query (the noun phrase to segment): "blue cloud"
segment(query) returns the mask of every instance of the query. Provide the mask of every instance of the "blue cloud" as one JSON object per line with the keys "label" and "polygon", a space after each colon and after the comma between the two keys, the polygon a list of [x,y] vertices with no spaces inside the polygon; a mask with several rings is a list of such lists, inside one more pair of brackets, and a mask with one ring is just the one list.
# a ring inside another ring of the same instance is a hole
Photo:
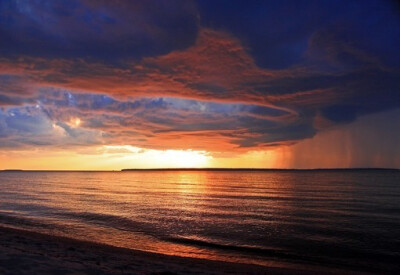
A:
{"label": "blue cloud", "polygon": [[192,44],[196,38],[198,26],[194,5],[187,1],[121,1],[117,4],[111,1],[44,1],[40,0],[24,1],[5,0],[0,2],[0,37],[7,42],[0,45],[0,56],[26,55],[52,57],[71,57],[92,58],[114,62],[121,58],[137,58],[168,53],[173,50],[182,49]]}
{"label": "blue cloud", "polygon": [[258,65],[267,68],[285,68],[302,62],[310,40],[315,32],[330,31],[336,31],[342,40],[353,44],[356,48],[360,48],[381,59],[386,63],[397,67],[400,63],[400,56],[395,54],[400,45],[399,32],[400,18],[390,1],[369,0],[309,1],[294,0],[268,1],[220,1],[207,0],[198,2],[201,10],[201,24],[210,27],[225,30],[240,38],[248,47]]}

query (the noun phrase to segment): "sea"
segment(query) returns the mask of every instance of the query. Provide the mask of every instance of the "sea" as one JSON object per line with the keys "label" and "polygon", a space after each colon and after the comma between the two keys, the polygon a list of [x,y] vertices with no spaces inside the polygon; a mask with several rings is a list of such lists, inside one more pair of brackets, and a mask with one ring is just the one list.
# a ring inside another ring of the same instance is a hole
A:
{"label": "sea", "polygon": [[42,172],[6,171],[0,172],[0,226],[15,228],[144,251],[178,256],[281,267],[380,273],[400,273],[400,170],[351,170],[235,170],[205,171],[201,170],[90,172]]}

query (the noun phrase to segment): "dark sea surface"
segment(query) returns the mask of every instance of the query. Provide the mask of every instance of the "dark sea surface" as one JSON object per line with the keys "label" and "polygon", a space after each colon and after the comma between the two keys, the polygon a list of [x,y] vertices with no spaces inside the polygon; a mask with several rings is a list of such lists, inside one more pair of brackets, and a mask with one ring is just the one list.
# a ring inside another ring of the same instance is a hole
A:
{"label": "dark sea surface", "polygon": [[330,268],[377,273],[400,273],[400,172],[388,170],[339,170],[335,171],[140,171],[132,172],[0,172],[0,225],[103,243],[128,248],[173,255],[275,266],[307,266],[313,269]]}

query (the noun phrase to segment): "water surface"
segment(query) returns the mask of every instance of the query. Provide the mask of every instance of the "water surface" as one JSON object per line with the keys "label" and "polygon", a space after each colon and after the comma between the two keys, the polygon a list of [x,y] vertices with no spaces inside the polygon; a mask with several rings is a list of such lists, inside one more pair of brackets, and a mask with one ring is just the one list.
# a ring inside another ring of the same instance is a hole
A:
{"label": "water surface", "polygon": [[0,225],[93,241],[129,248],[174,255],[276,266],[307,265],[313,267],[344,268],[350,270],[381,272],[399,271],[397,263],[400,259],[400,173],[395,171],[368,170],[356,171],[153,171],[131,172],[0,172]]}

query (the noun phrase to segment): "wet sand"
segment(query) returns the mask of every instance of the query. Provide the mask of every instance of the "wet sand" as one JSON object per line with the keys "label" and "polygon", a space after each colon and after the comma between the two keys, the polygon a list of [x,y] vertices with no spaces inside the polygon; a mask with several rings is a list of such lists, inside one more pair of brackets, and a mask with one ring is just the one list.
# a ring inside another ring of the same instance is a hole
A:
{"label": "wet sand", "polygon": [[245,273],[252,274],[284,274],[293,273],[293,270],[266,267],[213,261],[199,259],[185,258],[137,251],[100,244],[80,241],[62,237],[50,236],[26,231],[0,227],[0,274],[125,274],[241,274]]}
{"label": "wet sand", "polygon": [[[0,227],[0,274],[121,274],[237,274],[316,274],[315,271],[299,270],[252,265],[179,257],[138,251],[101,244],[80,241],[63,237],[58,237],[16,229]],[[328,272],[332,274],[337,272]]]}

